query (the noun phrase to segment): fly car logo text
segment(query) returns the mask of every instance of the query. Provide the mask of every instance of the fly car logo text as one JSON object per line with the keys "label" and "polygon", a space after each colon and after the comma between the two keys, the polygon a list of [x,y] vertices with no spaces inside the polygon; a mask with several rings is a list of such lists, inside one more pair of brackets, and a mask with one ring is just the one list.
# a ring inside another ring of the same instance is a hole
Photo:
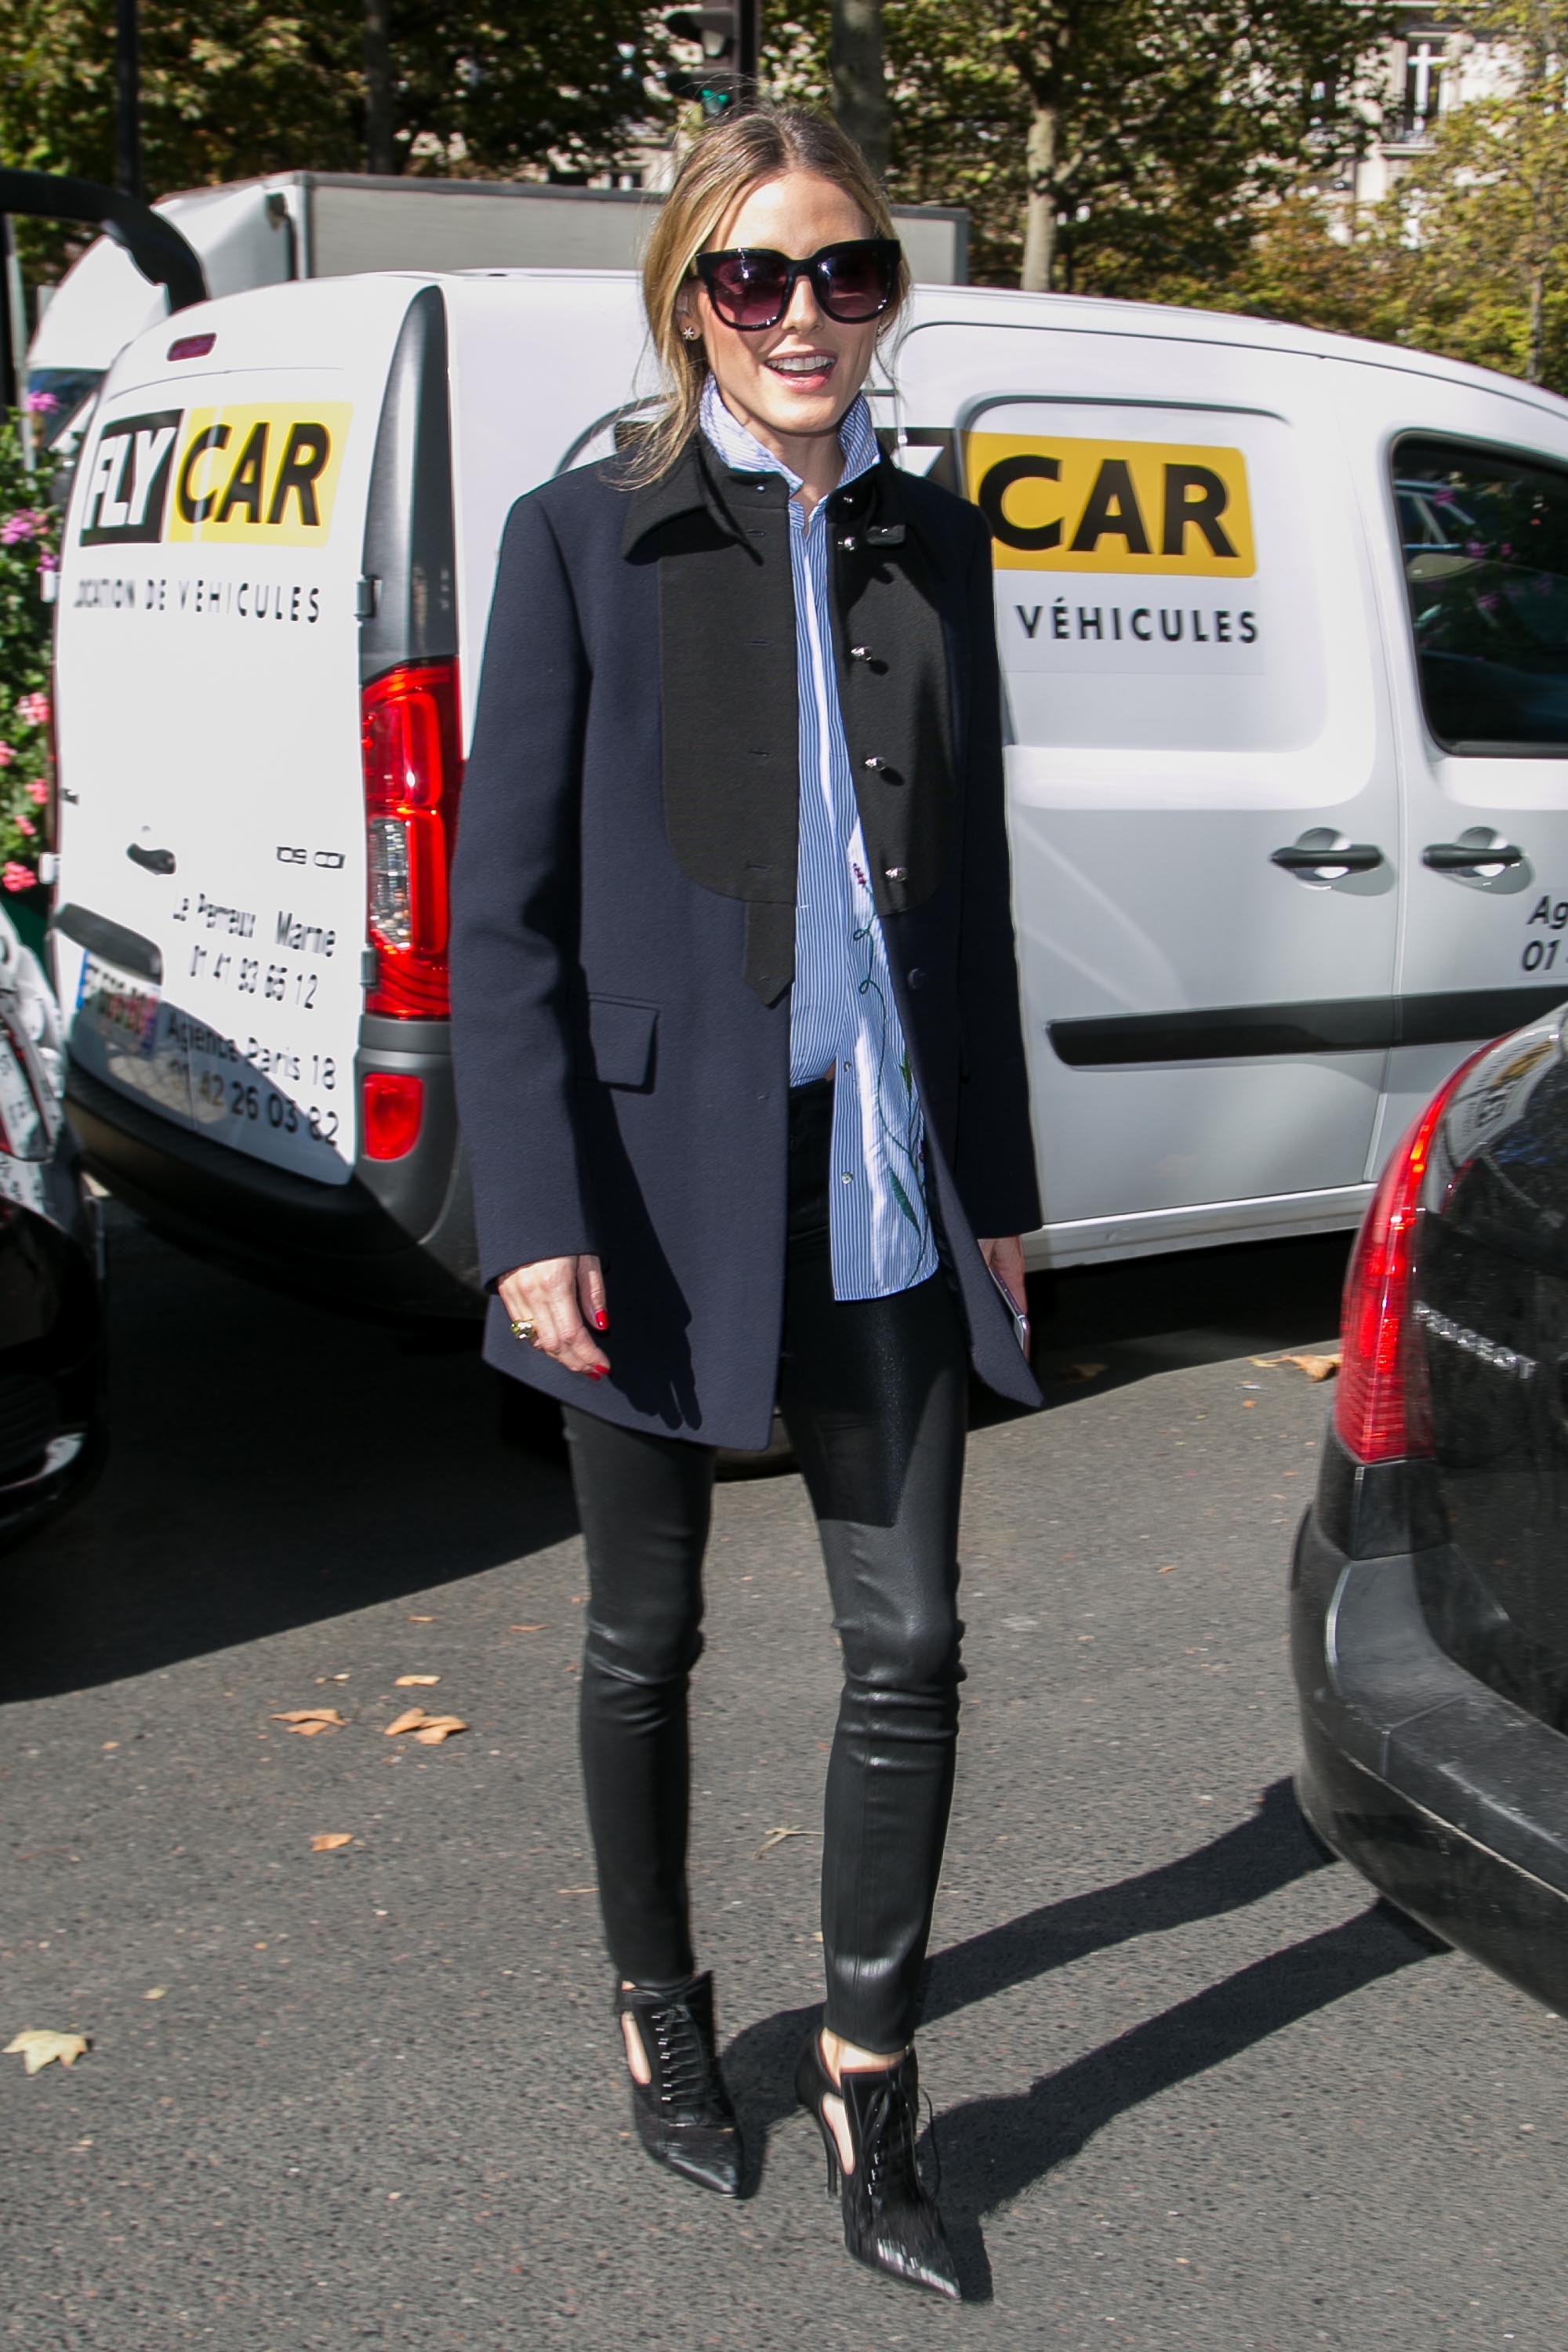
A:
{"label": "fly car logo text", "polygon": [[183,542],[309,547],[326,544],[352,409],[348,403],[323,403],[312,407],[250,404],[156,413],[112,421],[102,428],[89,470],[79,537],[82,546]]}
{"label": "fly car logo text", "polygon": [[1002,569],[1243,579],[1257,571],[1244,453],[1232,447],[1017,436],[976,432],[966,438],[965,467],[969,494],[984,513],[994,533],[994,562]]}

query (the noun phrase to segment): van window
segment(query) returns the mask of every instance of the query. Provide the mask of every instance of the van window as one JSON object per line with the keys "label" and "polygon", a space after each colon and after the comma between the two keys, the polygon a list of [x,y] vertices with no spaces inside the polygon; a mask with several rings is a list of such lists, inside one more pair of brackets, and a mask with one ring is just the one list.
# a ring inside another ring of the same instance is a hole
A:
{"label": "van window", "polygon": [[963,484],[991,526],[999,638],[1015,738],[1030,746],[1241,751],[1295,749],[1316,740],[1325,726],[1325,667],[1312,552],[1288,425],[1277,416],[1233,410],[1159,409],[1148,404],[1001,399],[981,404],[962,441]]}
{"label": "van window", "polygon": [[1395,508],[1424,710],[1429,730],[1442,748],[1462,755],[1562,756],[1568,751],[1568,472],[1541,461],[1422,436],[1396,443],[1392,460]]}

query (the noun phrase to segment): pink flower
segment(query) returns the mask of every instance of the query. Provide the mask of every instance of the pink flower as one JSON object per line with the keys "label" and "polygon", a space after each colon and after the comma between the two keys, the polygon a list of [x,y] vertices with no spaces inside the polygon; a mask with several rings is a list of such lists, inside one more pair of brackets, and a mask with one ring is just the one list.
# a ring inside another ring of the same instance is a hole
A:
{"label": "pink flower", "polygon": [[47,415],[55,413],[61,404],[55,396],[46,391],[36,391],[26,394],[25,405],[29,413],[37,415]]}
{"label": "pink flower", "polygon": [[46,805],[49,797],[49,785],[42,780],[35,780],[27,785],[26,789],[29,798],[38,806]]}
{"label": "pink flower", "polygon": [[16,893],[33,887],[36,877],[31,868],[15,860],[9,860],[0,874],[0,886],[9,892]]}
{"label": "pink flower", "polygon": [[51,716],[50,704],[47,696],[41,692],[35,692],[20,698],[16,706],[18,716],[28,725],[42,727],[48,723]]}
{"label": "pink flower", "polygon": [[18,814],[14,821],[17,830],[26,837],[36,837],[37,828],[33,821],[24,815]]}
{"label": "pink flower", "polygon": [[27,541],[38,536],[47,519],[37,510],[21,509],[10,516],[0,527],[0,545],[12,546]]}
{"label": "pink flower", "polygon": [[38,571],[45,573],[57,573],[59,569],[59,558],[48,550],[41,550],[38,558]]}
{"label": "pink flower", "polygon": [[15,761],[16,755],[15,748],[0,740],[0,770],[4,770]]}

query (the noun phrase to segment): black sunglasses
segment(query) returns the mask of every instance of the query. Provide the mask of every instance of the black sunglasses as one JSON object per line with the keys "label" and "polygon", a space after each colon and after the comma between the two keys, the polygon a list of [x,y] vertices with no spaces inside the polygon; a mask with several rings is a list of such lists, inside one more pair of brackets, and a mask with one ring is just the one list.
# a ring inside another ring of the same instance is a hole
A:
{"label": "black sunglasses", "polygon": [[700,254],[692,264],[721,320],[742,332],[761,331],[781,323],[788,311],[798,278],[809,277],[818,307],[828,319],[845,324],[866,323],[882,314],[893,299],[901,249],[896,239],[870,237],[826,245],[806,259],[795,259],[772,249],[741,248]]}

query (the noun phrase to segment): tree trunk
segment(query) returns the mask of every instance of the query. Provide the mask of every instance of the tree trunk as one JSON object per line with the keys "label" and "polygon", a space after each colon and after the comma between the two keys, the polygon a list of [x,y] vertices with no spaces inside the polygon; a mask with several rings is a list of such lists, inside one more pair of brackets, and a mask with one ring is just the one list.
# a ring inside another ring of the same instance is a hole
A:
{"label": "tree trunk", "polygon": [[1542,379],[1544,359],[1544,297],[1546,271],[1543,265],[1538,263],[1531,270],[1529,284],[1529,346],[1526,380],[1538,384]]}
{"label": "tree trunk", "polygon": [[365,169],[371,174],[392,175],[399,166],[395,135],[394,81],[390,31],[390,0],[364,0],[363,53],[365,93]]}
{"label": "tree trunk", "polygon": [[1050,289],[1056,256],[1058,221],[1055,177],[1058,129],[1058,110],[1055,104],[1037,101],[1031,115],[1026,149],[1027,189],[1025,247],[1021,283],[1022,290],[1043,291]]}
{"label": "tree trunk", "polygon": [[858,145],[879,181],[885,178],[889,163],[889,122],[883,37],[883,0],[833,0],[830,61],[834,114],[840,127]]}

